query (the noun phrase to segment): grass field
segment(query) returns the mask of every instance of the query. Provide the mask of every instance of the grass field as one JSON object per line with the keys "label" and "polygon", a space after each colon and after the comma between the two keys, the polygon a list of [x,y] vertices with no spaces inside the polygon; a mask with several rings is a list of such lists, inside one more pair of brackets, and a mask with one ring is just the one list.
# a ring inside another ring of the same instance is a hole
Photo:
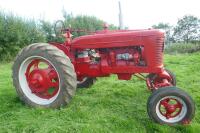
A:
{"label": "grass field", "polygon": [[165,55],[165,65],[177,75],[177,86],[183,89],[192,96],[196,104],[196,114],[191,125],[183,126],[179,125],[171,127],[166,125],[162,125],[156,124],[149,119],[146,110],[146,102],[151,93],[148,91],[144,82],[134,77],[129,81],[119,81],[115,75],[108,78],[99,78],[97,82],[89,89],[79,90],[69,105],[59,110],[49,109],[36,109],[27,107],[21,102],[17,96],[13,86],[12,87],[11,72],[11,67],[12,63],[1,63],[0,66],[0,132],[37,132],[41,133],[50,132],[71,132],[69,133],[78,132],[120,132],[124,133],[131,132],[144,133],[146,132],[151,133],[157,132],[178,133],[187,132],[196,133],[200,132],[200,59],[200,53],[193,54],[173,55]]}

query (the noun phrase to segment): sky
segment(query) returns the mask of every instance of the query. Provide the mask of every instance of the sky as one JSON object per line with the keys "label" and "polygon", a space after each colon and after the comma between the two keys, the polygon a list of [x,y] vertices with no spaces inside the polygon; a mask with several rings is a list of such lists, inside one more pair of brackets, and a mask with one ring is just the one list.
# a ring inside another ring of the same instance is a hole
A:
{"label": "sky", "polygon": [[26,18],[43,19],[53,22],[57,20],[63,19],[62,14],[62,9],[64,9],[69,13],[73,13],[73,15],[84,15],[95,16],[105,21],[110,24],[119,25],[119,21],[118,16],[119,12],[118,5],[118,1],[121,1],[122,12],[123,16],[123,24],[131,29],[136,29],[149,28],[153,25],[162,22],[168,23],[172,25],[175,25],[178,19],[179,19],[185,15],[193,15],[200,18],[200,0],[0,0],[0,10],[3,10],[5,12],[11,12],[15,14]]}

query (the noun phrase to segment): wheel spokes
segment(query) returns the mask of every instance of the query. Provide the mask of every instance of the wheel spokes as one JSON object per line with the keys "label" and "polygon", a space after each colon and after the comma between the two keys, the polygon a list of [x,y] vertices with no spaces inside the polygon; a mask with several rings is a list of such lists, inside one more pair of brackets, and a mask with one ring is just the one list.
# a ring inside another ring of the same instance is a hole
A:
{"label": "wheel spokes", "polygon": [[39,69],[39,65],[40,61],[38,58],[38,60],[34,60],[33,69]]}
{"label": "wheel spokes", "polygon": [[[166,119],[172,118],[177,116],[181,111],[182,107],[182,104],[176,99],[171,98],[167,98],[161,101],[160,102],[160,111],[162,115],[166,117]],[[161,104],[164,108],[165,112],[164,113],[162,109],[161,111]],[[175,103],[169,103],[171,102],[177,102]]]}
{"label": "wheel spokes", "polygon": [[170,105],[169,104],[168,102],[171,100],[168,98],[166,99],[165,99],[160,102],[162,106],[163,105],[165,108]]}
{"label": "wheel spokes", "polygon": [[182,108],[182,104],[178,102],[175,104],[174,103],[174,107],[181,109]]}
{"label": "wheel spokes", "polygon": [[[59,80],[58,75],[56,71],[52,65],[46,61],[44,60],[38,59],[34,59],[29,65],[27,69],[26,74],[27,80],[32,93],[33,93],[37,96],[41,98],[48,99],[49,99],[54,96],[55,96],[59,89]],[[33,82],[36,81],[38,82]]]}
{"label": "wheel spokes", "polygon": [[57,81],[55,82],[51,82],[49,85],[50,89],[51,87],[58,88],[59,84]]}

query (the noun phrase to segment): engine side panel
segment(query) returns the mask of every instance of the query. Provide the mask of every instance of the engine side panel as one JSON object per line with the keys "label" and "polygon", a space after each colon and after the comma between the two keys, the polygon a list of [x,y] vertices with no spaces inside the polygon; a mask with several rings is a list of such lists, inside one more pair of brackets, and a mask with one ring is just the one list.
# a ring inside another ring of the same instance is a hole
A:
{"label": "engine side panel", "polygon": [[77,39],[73,40],[71,46],[65,46],[61,44],[53,44],[64,52],[71,60],[74,65],[77,76],[79,80],[85,77],[96,77],[107,76],[111,74],[117,74],[120,79],[126,79],[126,80],[130,79],[131,75],[135,73],[157,73],[161,71],[163,67],[162,57],[163,55],[164,38],[164,34],[155,30],[148,30],[144,31],[137,31],[119,32],[100,34],[84,36],[80,37]]}

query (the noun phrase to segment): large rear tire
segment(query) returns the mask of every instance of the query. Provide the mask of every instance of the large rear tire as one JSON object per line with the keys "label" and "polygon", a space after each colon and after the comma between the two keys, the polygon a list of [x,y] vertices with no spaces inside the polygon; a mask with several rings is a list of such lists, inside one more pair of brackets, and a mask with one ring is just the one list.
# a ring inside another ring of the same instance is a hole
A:
{"label": "large rear tire", "polygon": [[[37,43],[28,46],[21,50],[21,51],[16,58],[13,65],[13,74],[12,72],[13,83],[16,89],[16,91],[20,99],[26,104],[32,107],[57,108],[63,106],[69,103],[72,97],[75,93],[77,84],[76,75],[73,65],[68,57],[60,50],[54,46],[50,45],[46,43]],[[39,68],[39,63],[41,62],[46,63],[47,67],[45,68]]]}

